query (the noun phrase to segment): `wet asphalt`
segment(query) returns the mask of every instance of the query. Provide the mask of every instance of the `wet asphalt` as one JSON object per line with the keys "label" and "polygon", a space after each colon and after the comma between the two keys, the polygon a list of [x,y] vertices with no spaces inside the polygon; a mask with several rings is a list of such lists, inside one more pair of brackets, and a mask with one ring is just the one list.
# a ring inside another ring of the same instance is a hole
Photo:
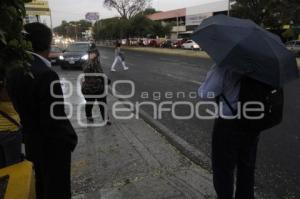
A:
{"label": "wet asphalt", "polygon": [[[131,70],[123,71],[121,65],[118,66],[117,72],[112,73],[109,69],[113,61],[114,55],[113,49],[109,48],[100,48],[102,64],[105,72],[110,79],[114,82],[120,80],[129,80],[134,82],[134,88],[125,83],[116,84],[116,88],[121,94],[128,95],[134,90],[134,96],[127,99],[133,102],[153,102],[158,105],[164,102],[190,102],[194,105],[200,100],[195,97],[195,93],[205,78],[206,74],[213,62],[208,59],[186,57],[129,51],[125,51],[126,62]],[[282,124],[261,134],[257,159],[256,188],[261,195],[265,198],[280,199],[285,198],[289,199],[300,198],[300,89],[300,81],[296,81],[287,85],[285,89],[285,101],[284,120]],[[195,116],[190,119],[184,120],[174,119],[168,110],[162,114],[162,118],[158,120],[176,134],[209,156],[211,151],[211,135],[213,120],[200,120]],[[80,70],[71,70],[63,71],[58,67],[54,67],[58,73],[75,80],[80,73]],[[174,110],[177,116],[187,116],[190,112],[189,106],[185,105],[177,105]],[[154,116],[151,106],[144,105],[141,109]],[[201,107],[200,112],[202,114],[207,107]],[[172,105],[163,105],[164,108],[170,108]]]}

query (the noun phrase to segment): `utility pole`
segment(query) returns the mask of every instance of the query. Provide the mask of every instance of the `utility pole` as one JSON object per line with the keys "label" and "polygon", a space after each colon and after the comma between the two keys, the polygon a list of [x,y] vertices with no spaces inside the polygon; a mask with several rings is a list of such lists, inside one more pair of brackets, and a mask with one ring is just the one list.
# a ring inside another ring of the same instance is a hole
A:
{"label": "utility pole", "polygon": [[177,12],[177,28],[176,26],[177,30],[177,38],[175,39],[178,39],[179,35],[179,14]]}
{"label": "utility pole", "polygon": [[74,26],[75,34],[76,41],[78,41],[78,30],[77,29],[78,25],[76,24],[70,23],[72,24],[70,24],[73,28]]}
{"label": "utility pole", "polygon": [[78,41],[78,34],[77,29],[77,25],[75,25],[75,31],[76,37],[76,41]]}
{"label": "utility pole", "polygon": [[227,12],[228,16],[230,16],[231,2],[231,0],[228,0],[228,14]]}
{"label": "utility pole", "polygon": [[52,31],[53,31],[53,27],[52,14],[51,9],[50,12],[50,26]]}
{"label": "utility pole", "polygon": [[40,16],[38,15],[36,15],[36,18],[37,22],[40,22]]}

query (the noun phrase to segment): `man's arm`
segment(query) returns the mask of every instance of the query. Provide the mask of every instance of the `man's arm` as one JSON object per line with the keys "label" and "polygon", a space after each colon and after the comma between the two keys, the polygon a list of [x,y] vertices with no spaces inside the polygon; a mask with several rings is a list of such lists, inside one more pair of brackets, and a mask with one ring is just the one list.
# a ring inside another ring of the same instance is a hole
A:
{"label": "man's arm", "polygon": [[[39,103],[38,105],[40,110],[39,115],[41,127],[48,138],[52,138],[58,141],[62,141],[69,144],[72,149],[74,148],[77,142],[77,137],[73,128],[66,115],[65,110],[63,94],[58,75],[53,71],[49,70],[41,76],[39,80],[40,84],[39,91]],[[55,97],[53,94],[57,95],[62,97]],[[63,119],[57,119],[57,117],[61,118]]]}
{"label": "man's arm", "polygon": [[208,72],[205,80],[198,90],[198,94],[200,98],[208,100],[210,99],[214,99],[223,93],[223,84],[225,69],[220,67],[214,66],[213,67],[209,72]]}

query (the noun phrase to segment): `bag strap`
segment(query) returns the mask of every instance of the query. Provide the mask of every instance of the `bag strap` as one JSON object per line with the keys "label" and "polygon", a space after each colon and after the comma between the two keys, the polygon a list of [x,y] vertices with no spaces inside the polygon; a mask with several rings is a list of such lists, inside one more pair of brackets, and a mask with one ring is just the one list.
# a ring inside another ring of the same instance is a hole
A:
{"label": "bag strap", "polygon": [[6,113],[0,110],[0,115],[1,115],[7,119],[8,120],[15,125],[20,128],[21,126],[17,121]]}
{"label": "bag strap", "polygon": [[229,108],[234,116],[235,114],[236,116],[237,111],[235,110],[234,109],[231,105],[229,101],[225,96],[226,95],[222,94],[219,96],[222,97],[224,100],[226,104]]}

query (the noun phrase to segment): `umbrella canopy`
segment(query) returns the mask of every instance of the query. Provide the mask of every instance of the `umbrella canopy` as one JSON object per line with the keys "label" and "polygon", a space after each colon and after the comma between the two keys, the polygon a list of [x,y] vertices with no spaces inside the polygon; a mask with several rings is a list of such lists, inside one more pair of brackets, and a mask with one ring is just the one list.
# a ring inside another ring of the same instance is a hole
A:
{"label": "umbrella canopy", "polygon": [[279,37],[265,30],[250,20],[247,20],[230,17],[223,15],[217,15],[206,19],[202,22],[191,38],[200,45],[202,49],[206,51],[216,63],[220,67],[230,67],[239,72],[257,80],[266,83],[275,87],[282,87],[287,82],[298,78],[299,76],[295,55],[287,50]]}

